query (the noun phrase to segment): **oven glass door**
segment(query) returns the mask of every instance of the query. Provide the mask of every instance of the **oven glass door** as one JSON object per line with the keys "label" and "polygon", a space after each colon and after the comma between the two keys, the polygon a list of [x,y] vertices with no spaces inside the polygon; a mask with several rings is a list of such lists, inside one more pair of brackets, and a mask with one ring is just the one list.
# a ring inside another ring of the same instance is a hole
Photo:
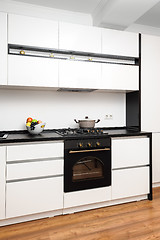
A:
{"label": "oven glass door", "polygon": [[93,150],[72,151],[66,150],[65,154],[64,169],[64,191],[67,192],[82,190],[100,187],[109,186],[111,185],[111,163],[110,148],[103,148],[105,149]]}
{"label": "oven glass door", "polygon": [[82,158],[75,163],[72,169],[72,181],[75,182],[90,180],[102,178],[104,177],[103,168],[104,170],[104,165],[102,161],[96,157],[91,156],[87,156]]}

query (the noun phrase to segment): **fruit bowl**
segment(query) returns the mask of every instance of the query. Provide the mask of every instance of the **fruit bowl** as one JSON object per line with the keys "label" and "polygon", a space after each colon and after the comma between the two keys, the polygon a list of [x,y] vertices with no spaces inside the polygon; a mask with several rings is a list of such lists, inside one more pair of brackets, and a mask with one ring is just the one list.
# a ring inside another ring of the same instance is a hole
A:
{"label": "fruit bowl", "polygon": [[46,124],[47,123],[40,123],[34,126],[35,127],[26,126],[27,129],[29,133],[35,135],[39,134],[43,131]]}

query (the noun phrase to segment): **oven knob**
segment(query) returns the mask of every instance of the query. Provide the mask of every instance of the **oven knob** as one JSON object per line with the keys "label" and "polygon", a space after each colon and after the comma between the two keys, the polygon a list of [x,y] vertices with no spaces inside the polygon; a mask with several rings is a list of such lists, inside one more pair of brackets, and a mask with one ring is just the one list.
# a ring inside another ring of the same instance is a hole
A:
{"label": "oven knob", "polygon": [[100,142],[96,142],[96,146],[100,146]]}
{"label": "oven knob", "polygon": [[82,148],[84,146],[82,145],[84,144],[80,143],[79,142],[78,147]]}
{"label": "oven knob", "polygon": [[92,146],[91,143],[88,143],[87,146],[90,147]]}

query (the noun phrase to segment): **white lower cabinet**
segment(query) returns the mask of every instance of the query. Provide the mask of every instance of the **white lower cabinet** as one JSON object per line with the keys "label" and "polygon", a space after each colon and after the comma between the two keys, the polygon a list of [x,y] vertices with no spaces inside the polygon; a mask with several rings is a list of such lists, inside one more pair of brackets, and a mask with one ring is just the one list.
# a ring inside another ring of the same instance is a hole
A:
{"label": "white lower cabinet", "polygon": [[0,219],[4,219],[5,217],[5,185],[6,179],[5,179],[6,163],[6,148],[5,146],[1,146],[0,149]]}
{"label": "white lower cabinet", "polygon": [[6,217],[8,218],[26,215],[55,210],[64,208],[63,207],[63,177],[55,177],[51,178],[41,179],[27,181],[11,182],[6,184]]}
{"label": "white lower cabinet", "polygon": [[152,165],[153,179],[153,183],[160,183],[160,133],[153,133],[152,136]]}
{"label": "white lower cabinet", "polygon": [[86,190],[81,191],[77,191],[68,193],[64,193],[64,208],[69,208],[73,207],[80,206],[84,205],[97,203],[111,200],[111,187],[104,187],[102,188],[98,188]]}
{"label": "white lower cabinet", "polygon": [[112,199],[117,199],[131,197],[146,194],[150,193],[149,192],[149,167],[141,167],[137,168],[123,169],[117,170],[113,170],[112,173]]}

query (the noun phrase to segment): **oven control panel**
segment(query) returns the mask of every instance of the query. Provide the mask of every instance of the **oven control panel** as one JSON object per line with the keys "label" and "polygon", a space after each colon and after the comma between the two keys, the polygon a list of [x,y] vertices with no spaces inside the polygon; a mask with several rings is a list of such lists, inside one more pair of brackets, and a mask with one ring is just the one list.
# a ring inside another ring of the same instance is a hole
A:
{"label": "oven control panel", "polygon": [[77,140],[79,139],[75,140],[66,140],[65,143],[65,149],[92,149],[110,147],[111,143],[110,145],[110,138],[98,138],[96,139],[85,139]]}

